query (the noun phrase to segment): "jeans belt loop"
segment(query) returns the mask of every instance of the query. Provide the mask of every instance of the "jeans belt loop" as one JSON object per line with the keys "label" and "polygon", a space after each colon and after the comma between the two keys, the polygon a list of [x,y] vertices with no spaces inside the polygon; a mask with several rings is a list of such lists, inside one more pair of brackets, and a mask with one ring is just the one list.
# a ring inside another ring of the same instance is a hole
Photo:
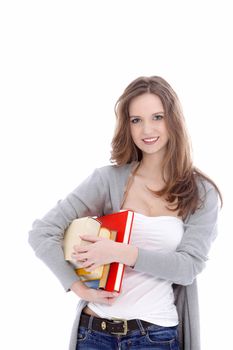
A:
{"label": "jeans belt loop", "polygon": [[136,321],[140,330],[142,335],[146,335],[146,332],[144,328],[140,319],[136,319]]}
{"label": "jeans belt loop", "polygon": [[92,329],[92,325],[94,317],[95,316],[90,316],[88,324],[88,333],[90,333]]}

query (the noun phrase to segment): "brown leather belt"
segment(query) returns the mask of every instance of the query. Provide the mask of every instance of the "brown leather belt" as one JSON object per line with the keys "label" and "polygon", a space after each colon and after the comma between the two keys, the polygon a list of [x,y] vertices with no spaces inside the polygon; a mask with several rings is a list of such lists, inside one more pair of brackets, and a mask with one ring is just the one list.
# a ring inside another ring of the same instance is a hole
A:
{"label": "brown leather belt", "polygon": [[[139,330],[140,328],[136,320],[136,319],[131,320],[117,319],[111,319],[111,320],[104,318],[93,317],[91,328],[92,329],[96,331],[103,332],[115,335],[125,335],[129,332],[135,330]],[[91,316],[90,316],[86,314],[82,313],[80,319],[79,326],[82,326],[88,328],[89,323]],[[154,324],[141,320],[140,319],[141,325],[145,328],[150,326]]]}

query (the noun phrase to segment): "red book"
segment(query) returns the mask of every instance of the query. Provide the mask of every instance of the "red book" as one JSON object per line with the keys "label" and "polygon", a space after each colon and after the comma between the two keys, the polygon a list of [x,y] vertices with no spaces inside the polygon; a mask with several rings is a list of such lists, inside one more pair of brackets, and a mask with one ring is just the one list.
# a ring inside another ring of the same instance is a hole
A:
{"label": "red book", "polygon": [[[96,218],[100,221],[103,227],[107,227],[108,229],[117,231],[116,242],[124,243],[128,244],[130,239],[131,232],[134,214],[134,211],[128,210],[122,211]],[[124,272],[124,268],[125,268],[124,264],[115,262],[110,264],[110,268],[107,283],[105,289],[107,291],[115,291],[119,292],[121,288],[122,280]]]}

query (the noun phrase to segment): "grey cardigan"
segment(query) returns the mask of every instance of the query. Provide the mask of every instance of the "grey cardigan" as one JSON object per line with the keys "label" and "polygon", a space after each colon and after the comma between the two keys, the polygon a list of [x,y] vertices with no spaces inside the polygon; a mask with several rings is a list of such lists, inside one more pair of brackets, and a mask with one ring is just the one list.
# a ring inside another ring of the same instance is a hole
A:
{"label": "grey cardigan", "polygon": [[[208,254],[212,241],[216,238],[217,228],[217,220],[219,205],[218,196],[214,187],[208,182],[204,180],[198,183],[200,196],[205,196],[205,201],[203,206],[185,220],[184,225],[184,234],[181,242],[175,252],[170,253],[148,251],[140,248],[137,260],[134,269],[138,271],[148,273],[158,278],[165,279],[172,282],[179,319],[179,338],[181,350],[200,350],[198,294],[197,290],[196,277],[203,269],[208,258]],[[35,221],[29,235],[29,242],[36,254],[52,271],[60,281],[66,291],[70,290],[71,285],[77,280],[77,276],[70,264],[64,260],[62,245],[64,232],[73,219],[85,216],[100,216],[119,211],[121,207],[127,185],[135,165],[131,164],[119,166],[111,165],[96,169],[91,175],[63,200],[59,201],[56,206],[52,209],[40,220]],[[81,311],[86,304],[85,300],[80,300],[77,309],[77,314],[72,331],[69,350],[75,350],[77,330]]]}

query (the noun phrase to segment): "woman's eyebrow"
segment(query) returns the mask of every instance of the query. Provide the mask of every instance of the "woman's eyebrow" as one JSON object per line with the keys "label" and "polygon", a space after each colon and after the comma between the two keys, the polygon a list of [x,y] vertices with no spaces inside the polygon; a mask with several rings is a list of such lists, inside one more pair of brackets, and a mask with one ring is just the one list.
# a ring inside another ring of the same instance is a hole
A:
{"label": "woman's eyebrow", "polygon": [[139,115],[130,115],[129,118],[130,120],[135,119],[143,119],[143,117]]}
{"label": "woman's eyebrow", "polygon": [[164,111],[158,111],[160,112],[156,112],[151,115],[164,114]]}
{"label": "woman's eyebrow", "polygon": [[[160,114],[164,114],[164,111],[160,111],[158,112],[152,113],[151,116],[154,116]],[[141,118],[141,116],[137,115],[129,115],[130,118]]]}

